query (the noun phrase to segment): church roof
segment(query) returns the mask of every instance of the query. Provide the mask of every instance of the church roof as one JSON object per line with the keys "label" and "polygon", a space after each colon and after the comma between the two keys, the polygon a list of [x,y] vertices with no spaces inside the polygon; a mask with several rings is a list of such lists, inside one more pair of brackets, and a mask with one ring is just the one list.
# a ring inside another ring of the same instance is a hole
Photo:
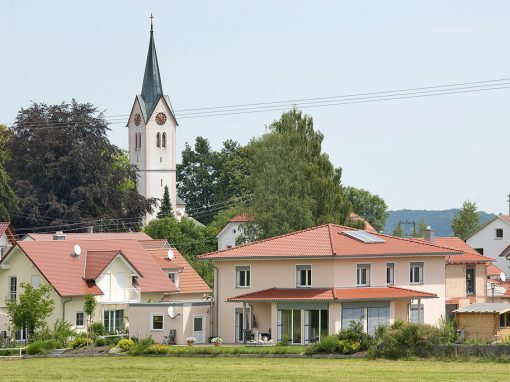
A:
{"label": "church roof", "polygon": [[155,46],[152,25],[151,26],[149,46],[146,63],[142,88],[141,95],[144,101],[146,109],[146,113],[150,116],[158,100],[163,94],[161,79]]}

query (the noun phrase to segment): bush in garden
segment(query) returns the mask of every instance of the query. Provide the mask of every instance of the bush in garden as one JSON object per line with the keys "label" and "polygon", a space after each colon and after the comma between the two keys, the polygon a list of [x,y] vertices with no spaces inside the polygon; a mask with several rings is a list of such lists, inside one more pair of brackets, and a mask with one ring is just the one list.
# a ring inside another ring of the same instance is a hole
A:
{"label": "bush in garden", "polygon": [[167,354],[169,349],[169,345],[154,344],[152,345],[151,345],[144,350],[143,354],[157,354],[155,355]]}
{"label": "bush in garden", "polygon": [[142,355],[146,349],[155,343],[154,339],[150,336],[143,339],[140,339],[137,344],[134,345],[129,352],[133,355]]}
{"label": "bush in garden", "polygon": [[338,348],[340,353],[345,354],[353,354],[361,350],[361,343],[357,341],[347,339],[345,340],[339,340],[338,343]]}
{"label": "bush in garden", "polygon": [[106,329],[104,325],[100,322],[95,322],[90,325],[90,332],[96,335],[97,336],[102,336],[106,335]]}
{"label": "bush in garden", "polygon": [[86,346],[90,344],[91,342],[92,341],[84,337],[77,337],[72,341],[70,342],[69,346],[74,349],[78,349]]}
{"label": "bush in garden", "polygon": [[[351,343],[359,343],[360,347],[360,350],[366,350],[369,348],[371,340],[370,336],[366,333],[364,331],[363,325],[361,321],[350,321],[349,327],[338,332],[338,339],[348,341]],[[343,353],[346,354],[353,354],[351,353]]]}
{"label": "bush in garden", "polygon": [[117,346],[123,350],[126,351],[130,350],[134,347],[135,343],[130,339],[123,339],[118,342]]}
{"label": "bush in garden", "polygon": [[101,347],[106,345],[107,343],[105,339],[103,338],[96,338],[95,342],[94,340],[94,345],[98,347]]}
{"label": "bush in garden", "polygon": [[71,338],[77,336],[77,332],[72,329],[72,323],[62,320],[57,320],[54,325],[51,335],[52,338],[60,342],[65,346],[66,346]]}
{"label": "bush in garden", "polygon": [[45,346],[45,344],[43,340],[38,340],[33,342],[28,346],[26,350],[27,354],[31,355],[42,354],[47,354],[48,350]]}

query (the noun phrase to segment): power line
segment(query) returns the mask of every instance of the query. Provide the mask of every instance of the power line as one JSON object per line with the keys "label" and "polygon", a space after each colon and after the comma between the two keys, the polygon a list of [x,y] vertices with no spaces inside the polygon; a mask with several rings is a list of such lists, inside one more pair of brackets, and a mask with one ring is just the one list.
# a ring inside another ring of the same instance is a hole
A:
{"label": "power line", "polygon": [[[510,78],[459,83],[382,91],[349,94],[343,95],[274,101],[221,106],[184,109],[176,111],[176,115],[179,119],[200,118],[231,115],[277,111],[285,110],[294,106],[302,108],[322,107],[361,103],[428,97],[506,89],[510,87]],[[52,122],[42,121],[40,122],[30,122],[20,125],[24,127],[55,128],[90,126],[90,124],[77,121]],[[108,124],[126,123],[124,118],[130,115],[116,115],[103,117]],[[14,126],[16,122],[10,125]]]}

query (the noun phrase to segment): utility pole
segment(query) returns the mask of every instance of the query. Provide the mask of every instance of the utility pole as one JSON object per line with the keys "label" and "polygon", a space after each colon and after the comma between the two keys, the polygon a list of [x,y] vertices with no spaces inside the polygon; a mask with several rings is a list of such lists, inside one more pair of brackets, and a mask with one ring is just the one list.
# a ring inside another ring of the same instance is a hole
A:
{"label": "utility pole", "polygon": [[[406,227],[407,226],[412,226],[412,235],[409,235],[408,231],[405,227],[403,230],[404,234],[404,236],[410,236],[414,237],[416,234],[416,224],[414,220],[410,221],[409,221],[406,219],[405,221],[401,220],[399,221],[398,225],[402,227],[402,226]],[[509,195],[509,200],[510,198],[510,193]]]}

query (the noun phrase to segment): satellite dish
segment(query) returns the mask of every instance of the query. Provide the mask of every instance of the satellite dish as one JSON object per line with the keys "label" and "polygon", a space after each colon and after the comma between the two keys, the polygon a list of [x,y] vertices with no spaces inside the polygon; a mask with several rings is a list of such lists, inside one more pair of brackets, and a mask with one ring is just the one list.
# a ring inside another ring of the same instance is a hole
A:
{"label": "satellite dish", "polygon": [[167,253],[167,256],[169,260],[172,260],[174,258],[174,254],[172,249],[170,248]]}
{"label": "satellite dish", "polygon": [[169,306],[168,309],[168,314],[171,319],[174,319],[177,315],[175,309],[175,307],[173,306]]}
{"label": "satellite dish", "polygon": [[501,271],[500,276],[501,281],[505,282],[506,280],[506,275],[503,271],[502,273]]}
{"label": "satellite dish", "polygon": [[76,257],[79,257],[81,255],[82,251],[81,247],[77,244],[75,245],[74,246],[74,253]]}

